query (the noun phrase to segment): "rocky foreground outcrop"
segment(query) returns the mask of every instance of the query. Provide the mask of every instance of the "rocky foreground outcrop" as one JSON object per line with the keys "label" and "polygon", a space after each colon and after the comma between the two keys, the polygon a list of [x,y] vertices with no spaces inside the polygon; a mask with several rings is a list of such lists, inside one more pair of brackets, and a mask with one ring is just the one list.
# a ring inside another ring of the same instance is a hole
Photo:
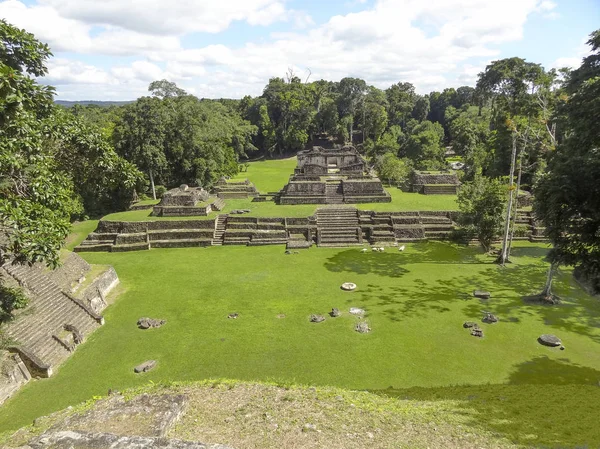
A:
{"label": "rocky foreground outcrop", "polygon": [[142,392],[113,393],[103,399],[88,402],[36,420],[34,424],[5,437],[4,447],[38,449],[132,449],[153,448],[174,449],[317,448],[345,449],[403,447],[456,448],[513,448],[511,444],[475,426],[467,426],[463,419],[437,403],[397,399],[365,392],[350,391],[333,388],[282,387],[262,384],[251,384],[228,381],[209,381],[198,384],[149,387]]}

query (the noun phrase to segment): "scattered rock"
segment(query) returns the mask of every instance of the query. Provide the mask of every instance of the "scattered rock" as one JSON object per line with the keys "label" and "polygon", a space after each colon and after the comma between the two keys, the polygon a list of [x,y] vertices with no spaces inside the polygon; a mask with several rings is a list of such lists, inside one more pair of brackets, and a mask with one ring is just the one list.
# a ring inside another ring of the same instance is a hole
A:
{"label": "scattered rock", "polygon": [[471,333],[472,336],[479,337],[483,337],[483,330],[478,327],[476,328],[472,328]]}
{"label": "scattered rock", "polygon": [[549,334],[543,334],[538,338],[538,342],[543,345],[551,347],[557,347],[562,345],[561,341],[557,336]]}
{"label": "scattered rock", "polygon": [[341,287],[342,290],[349,291],[355,290],[357,286],[353,283],[348,282],[342,284]]}
{"label": "scattered rock", "polygon": [[365,310],[359,308],[353,307],[351,309],[350,307],[349,313],[355,315],[359,316],[363,316],[365,314]]}
{"label": "scattered rock", "polygon": [[467,321],[463,323],[463,328],[478,328],[478,324],[474,322],[468,321]]}
{"label": "scattered rock", "polygon": [[317,426],[313,424],[309,423],[306,423],[303,427],[302,431],[304,432],[308,432],[315,431],[317,430]]}
{"label": "scattered rock", "polygon": [[226,317],[229,319],[237,319],[239,316],[239,314],[237,313],[231,313]]}
{"label": "scattered rock", "polygon": [[321,315],[312,314],[310,317],[310,322],[318,323],[321,322],[322,322],[326,319]]}
{"label": "scattered rock", "polygon": [[138,319],[137,324],[138,328],[143,329],[155,328],[159,328],[160,327],[166,323],[166,320],[157,319],[153,319],[145,317]]}
{"label": "scattered rock", "polygon": [[277,318],[282,319],[286,317],[286,315],[284,314],[279,314],[278,313]]}
{"label": "scattered rock", "polygon": [[367,333],[371,331],[371,328],[369,327],[367,322],[363,321],[359,322],[355,325],[355,331],[359,332],[360,333]]}
{"label": "scattered rock", "polygon": [[484,316],[482,319],[483,322],[488,323],[494,323],[498,322],[498,318],[496,316],[489,312],[485,312]]}
{"label": "scattered rock", "polygon": [[134,370],[135,373],[142,373],[147,372],[155,368],[157,364],[157,361],[153,360],[149,360],[135,367]]}
{"label": "scattered rock", "polygon": [[332,317],[337,317],[341,316],[341,313],[339,309],[337,308],[332,308],[332,311],[328,314]]}
{"label": "scattered rock", "polygon": [[562,344],[559,349],[561,350],[565,350],[565,348]]}
{"label": "scattered rock", "polygon": [[477,298],[484,299],[489,299],[491,296],[490,292],[481,290],[476,290],[473,292],[473,296]]}
{"label": "scattered rock", "polygon": [[230,214],[244,214],[249,213],[252,211],[248,209],[235,209],[231,211],[230,210]]}

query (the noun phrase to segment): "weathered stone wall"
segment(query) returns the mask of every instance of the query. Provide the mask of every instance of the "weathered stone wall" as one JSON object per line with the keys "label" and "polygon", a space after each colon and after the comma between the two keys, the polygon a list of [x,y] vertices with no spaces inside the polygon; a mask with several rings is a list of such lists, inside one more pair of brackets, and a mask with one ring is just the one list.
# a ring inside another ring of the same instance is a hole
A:
{"label": "weathered stone wall", "polygon": [[75,253],[69,252],[67,257],[62,261],[62,265],[56,269],[46,271],[46,275],[62,289],[69,292],[75,291],[80,281],[84,278],[86,273],[91,269],[91,266],[82,258]]}
{"label": "weathered stone wall", "polygon": [[342,188],[344,195],[356,196],[357,195],[382,194],[385,192],[379,179],[375,178],[371,180],[353,180],[355,179],[342,180]]}
{"label": "weathered stone wall", "polygon": [[452,184],[456,185],[460,184],[457,175],[454,173],[447,173],[437,174],[427,173],[413,172],[412,177],[412,184],[415,185],[438,184]]}
{"label": "weathered stone wall", "polygon": [[21,386],[25,384],[31,379],[31,375],[18,355],[4,350],[0,350],[0,405],[4,403],[4,401],[13,395]]}
{"label": "weathered stone wall", "polygon": [[106,270],[91,283],[84,291],[81,296],[84,302],[90,306],[96,313],[100,313],[107,305],[105,298],[120,282],[117,274],[115,270],[111,265]]}
{"label": "weathered stone wall", "polygon": [[133,233],[146,232],[146,229],[151,230],[182,229],[214,229],[214,219],[210,220],[183,220],[161,221],[135,222],[100,221],[97,228],[94,232],[97,233]]}
{"label": "weathered stone wall", "polygon": [[286,195],[325,195],[326,189],[326,183],[319,181],[290,181],[285,190]]}

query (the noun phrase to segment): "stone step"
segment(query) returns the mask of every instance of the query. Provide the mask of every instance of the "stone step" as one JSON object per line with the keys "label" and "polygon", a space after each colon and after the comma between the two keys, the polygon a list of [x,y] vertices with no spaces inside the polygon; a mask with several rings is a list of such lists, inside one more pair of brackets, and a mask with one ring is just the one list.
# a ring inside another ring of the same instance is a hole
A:
{"label": "stone step", "polygon": [[322,242],[317,246],[322,247],[348,247],[359,246],[363,246],[363,243],[355,242]]}
{"label": "stone step", "polygon": [[249,243],[248,241],[248,246],[257,246],[272,245],[276,245],[283,244],[284,245],[288,243],[287,239],[252,239]]}
{"label": "stone step", "polygon": [[439,232],[425,231],[425,238],[434,239],[442,239],[447,238],[450,236],[450,232],[445,232],[441,231]]}
{"label": "stone step", "polygon": [[145,241],[141,243],[121,244],[117,245],[113,245],[111,249],[111,252],[126,252],[130,251],[149,250],[148,245]]}
{"label": "stone step", "polygon": [[110,243],[112,244],[90,245],[80,245],[74,248],[74,252],[109,252],[114,244]]}
{"label": "stone step", "polygon": [[201,239],[172,239],[151,241],[151,248],[173,248],[194,247],[198,247],[211,246],[214,239],[208,238],[203,238]]}

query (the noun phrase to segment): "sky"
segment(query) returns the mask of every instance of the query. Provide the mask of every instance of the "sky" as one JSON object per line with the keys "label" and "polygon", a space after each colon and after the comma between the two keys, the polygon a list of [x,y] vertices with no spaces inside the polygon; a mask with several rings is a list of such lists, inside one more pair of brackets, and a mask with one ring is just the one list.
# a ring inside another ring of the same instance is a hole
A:
{"label": "sky", "polygon": [[218,0],[0,0],[0,17],[34,34],[39,40],[48,43],[54,55],[48,62],[49,74],[39,82],[55,86],[59,100],[132,100],[147,94],[147,87],[152,80],[167,79],[200,98],[241,98],[246,95],[258,96],[271,77],[284,77],[290,69],[303,80],[338,80],[347,76],[363,78],[368,84],[384,89],[397,82],[412,82],[420,95],[450,87],[475,84],[478,75],[491,61],[516,56],[547,67],[577,67],[589,50],[585,43],[590,33],[600,27],[600,0]]}

